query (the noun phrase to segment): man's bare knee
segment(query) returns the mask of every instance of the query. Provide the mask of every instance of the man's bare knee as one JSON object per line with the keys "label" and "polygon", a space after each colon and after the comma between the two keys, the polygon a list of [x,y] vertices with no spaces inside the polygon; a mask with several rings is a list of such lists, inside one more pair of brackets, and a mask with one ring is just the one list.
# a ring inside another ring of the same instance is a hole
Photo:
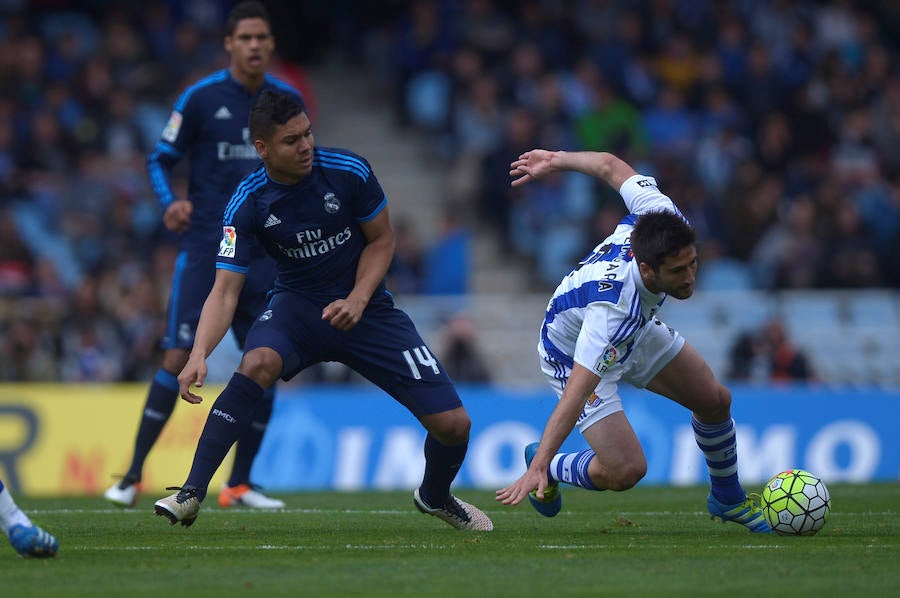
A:
{"label": "man's bare knee", "polygon": [[421,421],[427,430],[442,444],[449,446],[458,445],[468,441],[471,427],[471,420],[465,409],[460,407],[449,411],[422,417]]}
{"label": "man's bare knee", "polygon": [[627,490],[633,487],[646,475],[647,469],[646,461],[642,463],[630,463],[620,469],[611,476],[609,482],[609,489],[615,491],[620,491]]}
{"label": "man's bare knee", "polygon": [[714,386],[709,391],[709,395],[699,402],[699,406],[693,410],[698,419],[702,422],[707,423],[718,423],[730,417],[730,411],[732,400],[731,394],[728,388],[720,383],[716,382]]}
{"label": "man's bare knee", "polygon": [[167,349],[164,353],[161,366],[166,371],[178,375],[184,367],[189,357],[189,351],[185,349],[179,349]]}
{"label": "man's bare knee", "polygon": [[635,459],[609,466],[599,463],[596,456],[589,469],[589,473],[592,483],[599,489],[606,489],[616,491],[628,490],[634,486],[646,475],[647,469],[646,459]]}
{"label": "man's bare knee", "polygon": [[237,370],[237,372],[251,379],[264,388],[267,388],[276,382],[281,373],[283,365],[280,355],[272,349],[264,348],[258,348],[245,353]]}

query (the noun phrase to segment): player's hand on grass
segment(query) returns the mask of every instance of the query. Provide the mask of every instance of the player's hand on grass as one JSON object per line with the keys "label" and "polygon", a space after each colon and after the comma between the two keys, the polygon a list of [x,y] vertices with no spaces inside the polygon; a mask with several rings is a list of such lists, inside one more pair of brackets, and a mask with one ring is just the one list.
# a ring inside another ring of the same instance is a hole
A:
{"label": "player's hand on grass", "polygon": [[191,355],[188,361],[177,378],[179,385],[179,391],[181,398],[190,403],[194,404],[198,404],[202,402],[202,397],[190,391],[191,385],[198,388],[202,387],[208,372],[206,361],[204,357]]}
{"label": "player's hand on grass", "polygon": [[536,468],[531,467],[515,482],[509,486],[496,491],[496,500],[505,505],[514,505],[518,504],[526,498],[531,491],[537,490],[537,496],[540,500],[544,498],[544,491],[548,485],[548,481],[546,473]]}
{"label": "player's hand on grass", "polygon": [[329,322],[332,326],[342,331],[348,331],[359,323],[367,303],[349,298],[348,298],[337,300],[331,303],[324,308],[322,314],[322,319]]}
{"label": "player's hand on grass", "polygon": [[163,222],[165,226],[170,232],[181,233],[188,229],[190,224],[193,206],[191,202],[187,200],[176,200],[168,205],[163,216]]}

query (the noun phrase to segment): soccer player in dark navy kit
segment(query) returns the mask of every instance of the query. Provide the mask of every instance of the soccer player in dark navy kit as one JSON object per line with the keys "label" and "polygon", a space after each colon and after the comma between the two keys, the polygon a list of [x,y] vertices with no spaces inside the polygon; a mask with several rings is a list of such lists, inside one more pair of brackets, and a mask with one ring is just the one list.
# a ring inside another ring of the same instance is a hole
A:
{"label": "soccer player in dark navy kit", "polygon": [[477,508],[452,496],[449,489],[466,453],[471,422],[450,379],[404,312],[396,308],[383,282],[395,248],[395,236],[390,223],[386,197],[366,159],[342,149],[315,148],[310,122],[302,105],[283,94],[264,92],[253,108],[249,121],[252,140],[265,165],[243,179],[225,210],[215,283],[204,305],[190,358],[178,378],[182,398],[194,404],[202,401],[189,387],[202,385],[207,373],[206,358],[225,334],[251,266],[251,257],[261,246],[277,260],[278,274],[270,304],[250,329],[240,366],[212,407],[196,450],[190,474],[179,492],[155,502],[155,513],[188,527],[197,516],[210,479],[231,446],[249,424],[255,406],[279,377],[286,381],[308,366],[325,361],[340,361],[364,376],[406,407],[426,428],[424,480],[413,496],[417,508],[459,529],[490,531],[493,527],[489,518]]}
{"label": "soccer player in dark navy kit", "polygon": [[[174,110],[148,163],[150,181],[164,208],[164,223],[168,230],[181,234],[168,311],[162,366],[153,379],[137,434],[131,463],[122,480],[108,489],[104,497],[117,505],[133,507],[137,502],[144,461],[174,409],[178,394],[177,376],[187,361],[201,310],[215,278],[216,249],[221,235],[222,211],[241,179],[260,163],[249,136],[248,117],[254,101],[263,90],[277,90],[303,102],[299,92],[265,72],[275,49],[268,12],[258,1],[235,5],[228,17],[224,45],[231,58],[229,67],[209,75],[184,91],[175,103]],[[238,441],[232,473],[219,498],[220,507],[240,505],[258,508],[282,508],[284,503],[263,494],[250,483],[250,471],[271,414],[274,391],[270,389],[256,405],[251,422]],[[266,306],[266,294],[273,286],[276,263],[261,250],[247,255],[249,273],[230,323],[238,343],[243,344],[251,324]],[[176,198],[169,181],[173,165],[186,158],[190,163],[188,198]]]}

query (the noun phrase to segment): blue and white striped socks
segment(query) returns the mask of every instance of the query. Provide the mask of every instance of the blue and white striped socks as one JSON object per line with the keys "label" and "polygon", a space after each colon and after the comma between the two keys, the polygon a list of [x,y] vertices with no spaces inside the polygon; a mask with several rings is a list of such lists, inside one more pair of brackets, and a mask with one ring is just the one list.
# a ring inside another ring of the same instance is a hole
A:
{"label": "blue and white striped socks", "polygon": [[708,469],[711,483],[711,491],[714,497],[722,503],[728,505],[732,505],[741,502],[747,497],[738,480],[737,463],[736,436],[734,422],[731,418],[716,424],[703,423],[692,417],[691,421],[697,445],[704,454]]}
{"label": "blue and white striped socks", "polygon": [[559,453],[554,456],[549,467],[549,475],[551,480],[569,484],[590,490],[598,490],[591,480],[588,474],[588,465],[596,453],[589,449],[575,453]]}

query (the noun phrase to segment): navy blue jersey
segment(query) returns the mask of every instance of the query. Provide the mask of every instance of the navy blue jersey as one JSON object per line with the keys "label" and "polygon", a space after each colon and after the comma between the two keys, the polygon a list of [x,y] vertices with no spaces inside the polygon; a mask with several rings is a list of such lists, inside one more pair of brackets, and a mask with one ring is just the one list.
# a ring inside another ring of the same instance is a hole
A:
{"label": "navy blue jersey", "polygon": [[[366,243],[360,224],[375,218],[387,206],[387,199],[368,162],[362,157],[347,150],[317,147],[314,151],[312,172],[295,185],[282,184],[268,178],[264,166],[255,170],[241,182],[224,212],[222,234],[216,267],[246,273],[260,245],[277,261],[276,291],[286,290],[301,294],[322,306],[336,299],[345,298],[353,288],[360,255]],[[371,300],[389,299],[383,281]]]}
{"label": "navy blue jersey", "polygon": [[186,89],[177,100],[169,120],[153,152],[148,158],[148,170],[152,188],[164,208],[176,199],[170,184],[170,174],[175,164],[186,157],[190,164],[188,198],[193,204],[190,229],[182,238],[182,247],[204,249],[213,253],[219,237],[224,207],[242,178],[259,164],[260,160],[249,136],[248,119],[253,103],[264,89],[286,94],[303,104],[302,96],[286,83],[266,73],[263,87],[254,95],[232,76],[227,68],[212,74]]}

